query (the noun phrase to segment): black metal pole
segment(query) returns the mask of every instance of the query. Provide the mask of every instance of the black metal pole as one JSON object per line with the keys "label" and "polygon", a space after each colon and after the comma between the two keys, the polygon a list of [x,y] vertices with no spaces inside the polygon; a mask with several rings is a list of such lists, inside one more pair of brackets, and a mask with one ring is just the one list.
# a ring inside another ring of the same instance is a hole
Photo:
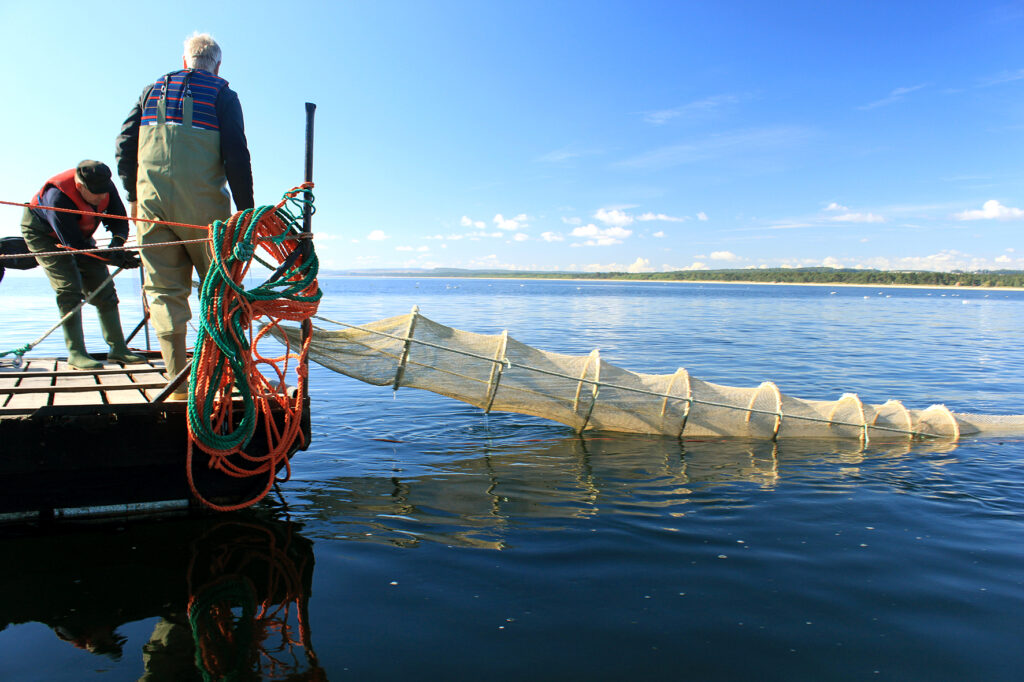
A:
{"label": "black metal pole", "polygon": [[[313,151],[314,129],[314,119],[316,107],[315,103],[305,102],[306,115],[305,160],[305,167],[304,178],[305,182],[312,182],[313,178]],[[310,204],[306,204],[304,209],[303,222],[303,231],[307,233],[311,232],[311,218],[312,212]]]}
{"label": "black metal pole", "polygon": [[[305,102],[306,116],[305,159],[304,181],[312,183],[313,179],[313,154],[315,103]],[[307,202],[304,206],[303,221],[303,232],[308,236],[311,232],[311,225],[312,207]],[[301,327],[303,344],[312,337],[313,327],[311,319],[307,318],[302,322]],[[301,241],[299,250],[303,255],[303,259],[308,259],[312,250],[312,239],[308,237]],[[299,396],[300,405],[304,411],[308,394]],[[308,356],[305,360],[305,372],[308,383]],[[312,198],[312,191],[307,189],[307,199]]]}

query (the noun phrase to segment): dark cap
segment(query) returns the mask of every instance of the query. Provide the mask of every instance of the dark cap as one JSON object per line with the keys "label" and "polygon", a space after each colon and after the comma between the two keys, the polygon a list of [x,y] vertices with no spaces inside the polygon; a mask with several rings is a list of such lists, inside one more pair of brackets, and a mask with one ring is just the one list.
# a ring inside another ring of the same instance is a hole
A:
{"label": "dark cap", "polygon": [[93,160],[84,160],[77,165],[76,172],[76,177],[92,194],[101,194],[116,191],[112,179],[112,173],[108,166],[101,162]]}

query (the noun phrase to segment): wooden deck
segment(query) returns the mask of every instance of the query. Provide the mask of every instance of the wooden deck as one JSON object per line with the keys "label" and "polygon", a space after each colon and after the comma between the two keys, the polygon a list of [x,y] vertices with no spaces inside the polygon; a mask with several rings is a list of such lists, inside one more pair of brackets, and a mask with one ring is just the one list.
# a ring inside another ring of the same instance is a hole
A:
{"label": "wooden deck", "polygon": [[[55,516],[144,513],[147,507],[197,507],[187,480],[186,455],[188,441],[187,402],[155,402],[168,381],[159,353],[149,353],[145,364],[106,363],[102,369],[84,371],[71,369],[63,358],[33,358],[17,369],[9,361],[0,363],[0,523],[8,516],[35,515],[45,518]],[[220,504],[233,504],[253,497],[267,481],[230,477],[206,466],[206,460],[200,453],[193,462],[192,477],[205,498]],[[301,420],[302,437],[290,454],[307,448],[311,438],[309,398],[305,396]],[[245,452],[256,457],[267,453],[266,429],[259,425]],[[284,416],[276,409],[272,417],[282,425]]]}
{"label": "wooden deck", "polygon": [[[148,353],[148,363],[132,365],[110,362],[101,369],[89,371],[76,370],[69,366],[64,358],[29,358],[22,367],[16,368],[7,363],[0,365],[0,417],[30,413],[43,407],[118,405],[151,403],[168,381],[160,353]],[[93,356],[104,361],[105,356]]]}

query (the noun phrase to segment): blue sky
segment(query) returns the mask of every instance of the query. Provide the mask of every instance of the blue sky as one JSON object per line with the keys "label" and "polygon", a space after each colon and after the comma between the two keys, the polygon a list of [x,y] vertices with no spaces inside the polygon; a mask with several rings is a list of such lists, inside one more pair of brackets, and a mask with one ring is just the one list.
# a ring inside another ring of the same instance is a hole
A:
{"label": "blue sky", "polygon": [[[154,3],[8,2],[0,3],[0,71],[6,94],[0,117],[5,162],[0,169],[0,200],[26,201],[47,177],[88,157],[113,164],[113,138],[143,86],[179,65],[183,39],[194,30],[211,32],[225,50],[222,71],[242,100],[253,161],[257,203],[268,205],[303,178],[304,101],[317,102],[315,169],[317,248],[324,268],[462,267],[588,271],[820,266],[942,270],[1024,269],[1024,2],[698,2],[420,1],[308,3],[175,3],[175,10]],[[19,210],[0,206],[1,235],[17,234]]]}

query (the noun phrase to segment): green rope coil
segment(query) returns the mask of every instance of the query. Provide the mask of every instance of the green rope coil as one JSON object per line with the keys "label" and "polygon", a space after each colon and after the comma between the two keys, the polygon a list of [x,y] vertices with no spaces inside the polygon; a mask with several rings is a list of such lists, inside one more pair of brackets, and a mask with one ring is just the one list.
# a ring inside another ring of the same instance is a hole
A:
{"label": "green rope coil", "polygon": [[[202,588],[189,605],[188,618],[195,648],[195,664],[202,673],[204,680],[239,680],[248,678],[246,674],[252,672],[255,651],[257,599],[255,587],[246,576],[226,576],[215,583]],[[225,618],[230,618],[232,626],[228,633],[221,630]],[[237,618],[233,617],[235,608],[241,610]]]}
{"label": "green rope coil", "polygon": [[[306,206],[312,207],[313,195],[308,188],[286,192],[283,207],[263,206],[243,211],[232,217],[236,225],[246,225],[236,231],[236,242],[226,249],[229,223],[216,220],[211,226],[213,262],[201,285],[199,298],[200,316],[196,348],[199,353],[213,352],[208,340],[215,346],[219,355],[209,378],[209,386],[220,386],[224,373],[230,369],[235,393],[242,398],[242,417],[234,429],[229,423],[223,427],[227,432],[219,432],[211,421],[215,391],[207,391],[203,405],[196,405],[195,389],[198,379],[199,357],[193,358],[190,376],[188,406],[189,422],[194,436],[200,444],[211,450],[227,451],[248,445],[257,427],[256,405],[249,386],[244,359],[248,358],[251,350],[248,337],[251,322],[244,307],[238,306],[229,314],[225,313],[233,298],[241,297],[250,302],[280,300],[310,303],[318,302],[323,294],[318,287],[313,295],[301,294],[317,277],[318,261],[311,242],[301,263],[251,289],[231,280],[228,274],[235,265],[253,260],[256,250],[256,227],[267,213],[276,211],[278,216],[288,227],[280,235],[262,238],[280,245],[291,239],[294,248],[300,248],[301,216]],[[275,267],[258,258],[258,262],[270,268]]]}

